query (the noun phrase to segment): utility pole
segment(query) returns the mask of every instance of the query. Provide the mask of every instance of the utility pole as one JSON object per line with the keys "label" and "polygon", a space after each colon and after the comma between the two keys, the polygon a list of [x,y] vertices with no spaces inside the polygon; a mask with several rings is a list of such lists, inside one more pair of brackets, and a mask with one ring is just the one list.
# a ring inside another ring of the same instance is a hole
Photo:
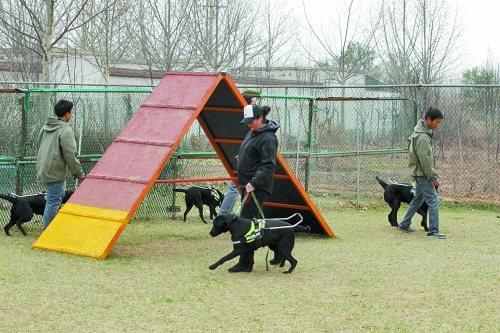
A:
{"label": "utility pole", "polygon": [[[206,29],[205,44],[206,50],[210,50],[213,51],[212,64],[212,68],[214,71],[218,70],[219,65],[219,56],[218,52],[219,42],[219,9],[227,7],[219,4],[220,0],[206,0],[206,5],[200,6],[206,8],[206,20],[205,25]],[[215,28],[214,25],[214,18],[215,20]]]}

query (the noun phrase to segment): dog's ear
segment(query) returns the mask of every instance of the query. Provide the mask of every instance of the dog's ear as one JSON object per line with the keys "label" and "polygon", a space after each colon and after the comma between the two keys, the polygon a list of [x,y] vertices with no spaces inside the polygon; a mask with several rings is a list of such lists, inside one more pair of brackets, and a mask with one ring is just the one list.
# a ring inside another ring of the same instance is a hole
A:
{"label": "dog's ear", "polygon": [[229,229],[230,226],[232,222],[236,219],[237,215],[233,214],[228,214],[227,216],[226,214],[226,218],[225,222],[228,229]]}
{"label": "dog's ear", "polygon": [[232,214],[224,214],[218,216],[214,219],[213,223],[215,227],[220,228],[224,226],[225,225],[228,230],[229,228],[231,223],[234,219],[236,215]]}
{"label": "dog's ear", "polygon": [[213,221],[213,225],[218,228],[219,228],[225,224],[226,223],[225,218],[226,215],[218,215]]}

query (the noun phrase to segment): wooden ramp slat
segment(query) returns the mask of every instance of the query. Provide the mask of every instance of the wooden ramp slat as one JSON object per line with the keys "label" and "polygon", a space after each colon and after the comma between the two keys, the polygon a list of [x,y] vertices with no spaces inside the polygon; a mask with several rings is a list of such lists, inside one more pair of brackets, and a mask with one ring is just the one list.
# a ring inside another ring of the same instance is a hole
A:
{"label": "wooden ramp slat", "polygon": [[116,211],[67,203],[60,210],[52,222],[33,245],[33,248],[62,252],[79,255],[83,255],[99,259],[104,259],[116,240],[124,229],[127,222],[128,211]]}

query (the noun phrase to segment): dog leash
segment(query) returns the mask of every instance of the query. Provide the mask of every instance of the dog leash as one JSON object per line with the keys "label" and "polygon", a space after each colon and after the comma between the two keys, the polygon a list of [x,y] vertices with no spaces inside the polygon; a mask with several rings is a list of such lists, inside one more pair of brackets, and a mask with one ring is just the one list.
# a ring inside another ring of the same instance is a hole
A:
{"label": "dog leash", "polygon": [[[264,219],[265,221],[265,217],[262,209],[260,204],[255,195],[251,195],[254,200],[261,216],[263,220]],[[269,263],[268,259],[269,253],[269,246],[267,251],[265,260],[266,264],[266,271],[269,271]],[[240,210],[240,217],[241,215],[241,209],[243,205],[246,201],[248,197],[250,192],[247,192],[244,197],[241,203]]]}
{"label": "dog leash", "polygon": [[236,215],[240,216],[241,210],[242,207],[244,202],[245,202],[248,197],[248,192],[244,197],[242,201],[240,202],[239,203],[239,207],[236,209],[235,214]]}
{"label": "dog leash", "polygon": [[[255,195],[252,195],[252,197],[254,200],[261,216],[263,220],[265,217],[262,209],[260,204]],[[247,192],[244,197],[240,205],[240,210],[241,212],[241,208],[246,201],[250,193],[251,192]]]}
{"label": "dog leash", "polygon": [[[261,206],[259,202],[256,197],[256,195],[252,195],[253,198],[255,202],[260,214],[263,220],[264,219],[265,221],[265,217]],[[269,271],[269,263],[268,258],[270,249],[268,245],[268,250],[266,254],[265,260],[266,264],[266,271]]]}
{"label": "dog leash", "polygon": [[262,219],[265,219],[265,217],[261,206],[255,195],[251,196],[254,198],[255,202],[260,214],[261,214]]}

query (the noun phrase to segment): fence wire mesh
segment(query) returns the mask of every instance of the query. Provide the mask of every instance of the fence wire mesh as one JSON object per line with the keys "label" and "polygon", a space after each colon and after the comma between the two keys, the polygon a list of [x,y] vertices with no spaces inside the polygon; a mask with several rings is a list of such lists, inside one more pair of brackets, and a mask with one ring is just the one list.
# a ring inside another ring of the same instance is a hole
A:
{"label": "fence wire mesh", "polygon": [[[500,199],[500,176],[499,159],[500,149],[499,118],[500,86],[366,86],[344,87],[240,87],[241,91],[252,89],[261,91],[260,105],[270,105],[271,111],[268,117],[280,123],[281,127],[277,133],[280,150],[303,186],[318,206],[326,206],[333,196],[343,196],[361,206],[367,197],[382,197],[382,189],[375,179],[375,175],[400,181],[410,181],[407,170],[407,140],[416,122],[431,105],[440,109],[444,112],[444,121],[435,134],[434,141],[438,162],[437,170],[443,183],[439,190],[441,199],[460,202],[469,201],[498,204]],[[70,124],[75,132],[80,159],[86,173],[88,173],[152,90],[151,88],[33,88],[13,90],[0,89],[0,192],[22,195],[42,192],[46,186],[37,182],[34,169],[39,131],[57,100],[64,98],[74,101],[74,114]],[[158,179],[185,179],[227,176],[200,124],[195,121],[186,135],[175,155],[166,166]],[[192,185],[213,186],[225,192],[228,182],[214,182],[202,183],[155,184],[135,214],[134,218],[169,218],[181,214],[185,207],[183,195],[172,191],[174,187],[188,187]],[[5,225],[9,218],[10,204],[3,199],[0,203],[0,224]],[[73,179],[68,179],[68,189],[74,189],[77,185]],[[41,219],[37,216],[32,224],[39,225]],[[199,213],[193,210],[189,217],[196,217]]]}

